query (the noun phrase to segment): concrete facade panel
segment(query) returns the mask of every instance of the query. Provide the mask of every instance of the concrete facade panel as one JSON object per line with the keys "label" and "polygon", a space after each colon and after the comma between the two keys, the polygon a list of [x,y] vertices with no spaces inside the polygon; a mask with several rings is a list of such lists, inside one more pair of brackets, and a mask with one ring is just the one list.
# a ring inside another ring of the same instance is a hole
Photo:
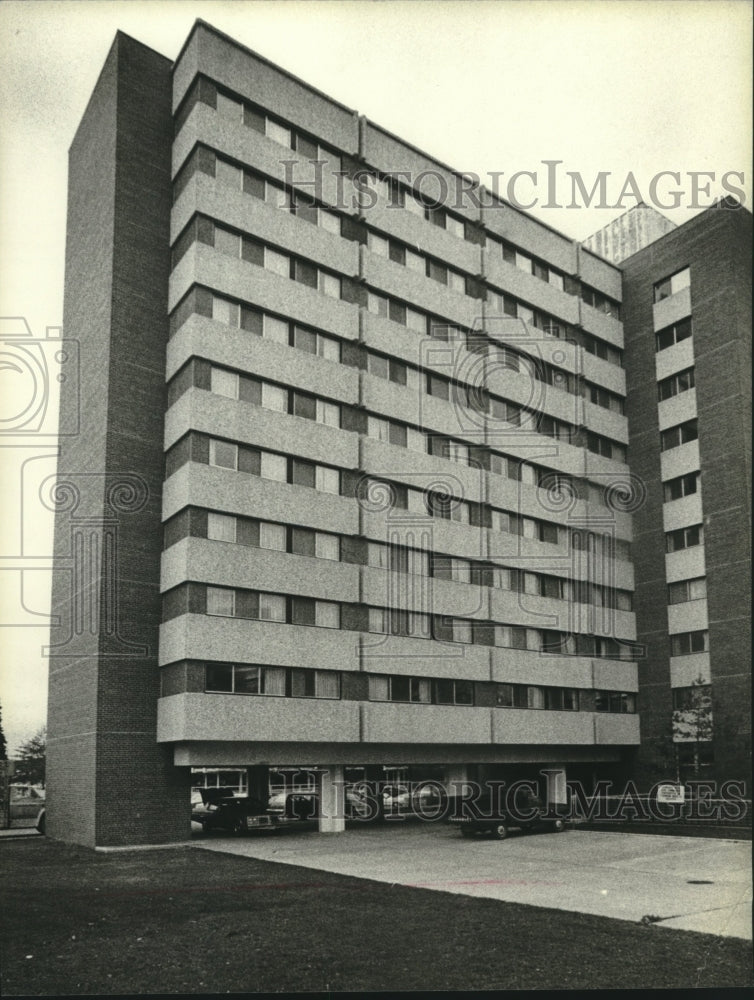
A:
{"label": "concrete facade panel", "polygon": [[358,633],[342,630],[213,616],[188,614],[165,622],[160,627],[160,665],[191,659],[329,669],[336,665],[340,671],[359,670],[358,647]]}
{"label": "concrete facade panel", "polygon": [[229,586],[275,593],[321,597],[326,594],[329,601],[351,602],[359,584],[359,570],[355,565],[293,554],[241,546],[230,543],[198,538],[186,538],[164,551],[162,558],[161,591],[164,592],[184,581],[204,582],[211,585]]}
{"label": "concrete facade panel", "polygon": [[653,304],[653,317],[654,331],[656,332],[692,314],[690,287],[686,287],[674,295]]}
{"label": "concrete facade panel", "polygon": [[493,742],[507,744],[520,744],[589,745],[594,744],[594,726],[591,713],[543,711],[522,709],[514,710],[500,710],[492,712]]}
{"label": "concrete facade panel", "polygon": [[362,704],[363,741],[367,742],[440,743],[486,744],[490,742],[490,709],[472,707],[400,704],[370,702]]}
{"label": "concrete facade panel", "polygon": [[296,741],[305,730],[309,741],[327,743],[353,742],[359,739],[359,713],[357,703],[335,700],[305,699],[259,696],[184,693],[163,698],[158,701],[158,742],[165,742],[217,740],[231,742],[247,740],[281,742]]}

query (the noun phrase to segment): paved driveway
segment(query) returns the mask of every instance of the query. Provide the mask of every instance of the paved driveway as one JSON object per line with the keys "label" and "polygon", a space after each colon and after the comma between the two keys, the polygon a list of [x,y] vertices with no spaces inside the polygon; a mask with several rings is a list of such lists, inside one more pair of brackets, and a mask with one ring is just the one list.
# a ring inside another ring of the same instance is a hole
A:
{"label": "paved driveway", "polygon": [[351,829],[340,835],[293,831],[240,838],[199,837],[193,841],[197,847],[387,882],[599,915],[637,922],[646,916],[661,917],[660,926],[752,939],[751,843],[740,841],[598,832],[576,829],[563,834],[513,835],[503,842],[482,838],[467,840],[449,826],[407,822]]}

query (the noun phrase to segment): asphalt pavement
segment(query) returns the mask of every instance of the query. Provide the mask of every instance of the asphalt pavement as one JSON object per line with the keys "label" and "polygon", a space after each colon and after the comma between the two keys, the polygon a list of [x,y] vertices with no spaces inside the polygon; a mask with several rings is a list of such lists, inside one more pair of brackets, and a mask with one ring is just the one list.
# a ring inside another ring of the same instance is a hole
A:
{"label": "asphalt pavement", "polygon": [[191,842],[197,847],[380,881],[615,918],[752,940],[751,842],[746,841],[598,832],[576,828],[561,834],[512,835],[502,842],[483,837],[463,839],[457,830],[446,825],[398,821],[384,826],[358,826],[338,835],[290,829],[273,835],[253,834],[245,837],[197,836]]}

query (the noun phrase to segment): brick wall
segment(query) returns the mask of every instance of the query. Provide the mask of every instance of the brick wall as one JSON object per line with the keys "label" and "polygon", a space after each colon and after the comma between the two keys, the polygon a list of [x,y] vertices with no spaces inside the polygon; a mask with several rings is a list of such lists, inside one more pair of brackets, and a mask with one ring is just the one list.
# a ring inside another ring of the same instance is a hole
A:
{"label": "brick wall", "polygon": [[624,262],[624,309],[631,469],[651,484],[646,506],[635,517],[636,612],[639,641],[647,644],[647,655],[640,665],[640,699],[642,745],[637,755],[637,776],[648,782],[661,776],[669,749],[671,712],[667,639],[661,634],[667,627],[659,453],[652,302],[654,282],[688,265],[691,269],[691,296],[708,592],[710,651],[713,692],[715,779],[745,779],[750,769],[750,686],[751,638],[749,613],[751,437],[750,429],[751,369],[751,214],[743,209],[711,208]]}
{"label": "brick wall", "polygon": [[[189,836],[189,774],[172,766],[168,750],[156,745],[157,655],[165,345],[167,340],[167,287],[169,267],[171,100],[170,61],[120,33],[116,38],[71,149],[64,323],[67,336],[80,340],[83,404],[81,434],[62,443],[59,476],[73,483],[79,498],[75,510],[60,508],[56,516],[56,574],[52,603],[62,622],[52,642],[62,644],[50,662],[49,835],[93,846],[180,840]],[[63,394],[62,422],[71,421],[72,399]],[[95,572],[70,571],[94,554]],[[73,530],[80,548],[70,545]]]}

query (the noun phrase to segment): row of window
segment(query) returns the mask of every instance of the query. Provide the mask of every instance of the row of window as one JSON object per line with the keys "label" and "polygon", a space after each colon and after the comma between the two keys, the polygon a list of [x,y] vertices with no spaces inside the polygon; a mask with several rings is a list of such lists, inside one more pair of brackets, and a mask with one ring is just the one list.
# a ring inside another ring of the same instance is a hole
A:
{"label": "row of window", "polygon": [[691,367],[661,380],[658,384],[658,401],[663,401],[694,388],[695,386],[695,369]]}
{"label": "row of window", "polygon": [[[257,198],[276,208],[282,208],[302,219],[338,236],[342,235],[341,219],[337,214],[316,204],[313,199],[296,191],[287,191],[282,184],[271,182],[260,174],[225,159],[205,147],[202,151],[204,164],[188,164],[175,190],[179,194],[190,175],[189,170],[198,168],[213,174],[219,183]],[[396,239],[368,230],[367,244],[372,252],[442,284],[461,294],[473,294],[467,286],[467,276],[444,263],[414,250]],[[564,275],[546,263],[521,251],[504,241],[492,240],[500,247],[503,258],[520,269],[545,281],[562,291],[564,287]],[[609,315],[620,318],[620,305],[602,293],[585,285],[581,285],[581,297],[586,303]],[[185,249],[179,240],[173,255],[174,267]],[[519,304],[521,318],[527,318],[526,306]],[[555,325],[544,318],[535,325],[550,326]],[[496,300],[501,309],[503,300]]]}
{"label": "row of window", "polygon": [[673,709],[681,712],[702,710],[708,712],[711,708],[712,688],[710,684],[698,684],[696,685],[676,688],[672,689]]}
{"label": "row of window", "polygon": [[704,630],[698,630],[689,632],[673,634],[670,636],[671,644],[671,656],[675,657],[684,655],[688,655],[701,652],[705,652],[709,650],[709,642],[708,631]]}
{"label": "row of window", "polygon": [[[225,663],[206,663],[204,688],[205,692],[325,699],[341,699],[341,675],[335,671]],[[636,695],[625,692],[504,683],[498,683],[494,686],[494,704],[499,707],[557,711],[592,711],[631,714],[636,712]],[[398,675],[368,674],[368,700],[378,702],[472,706],[476,703],[474,682],[457,679],[439,679]]]}
{"label": "row of window", "polygon": [[690,286],[690,269],[687,267],[666,278],[659,281],[654,284],[654,302],[656,303],[661,301],[676,294],[685,288]]}
{"label": "row of window", "polygon": [[313,395],[213,365],[211,368],[210,391],[215,394],[255,404],[267,409],[300,417],[338,428],[341,426],[341,409],[340,405]]}
{"label": "row of window", "polygon": [[666,552],[674,552],[701,545],[704,541],[703,528],[702,524],[698,524],[667,532],[665,536],[666,540]]}
{"label": "row of window", "polygon": [[521,569],[489,564],[453,556],[442,555],[404,546],[369,541],[367,549],[367,565],[381,569],[461,583],[493,587],[531,595],[616,608],[627,611],[632,611],[632,596],[630,592],[604,587],[584,581],[525,571]]}
{"label": "row of window", "polygon": [[[289,191],[280,183],[272,182],[261,174],[226,158],[201,145],[192,155],[180,172],[174,185],[174,199],[178,196],[194,171],[199,169],[215,177],[222,183],[283,208],[337,235],[341,235],[341,223],[338,215],[316,204],[314,199],[295,191]],[[249,103],[218,92],[217,99],[219,112],[232,120],[241,122],[281,144],[296,151],[305,159],[323,164],[330,175],[341,173],[341,161],[338,155],[263,112],[255,110]],[[438,205],[425,204],[424,200],[390,178],[381,178],[372,172],[359,170],[359,184],[367,182],[387,201],[444,228],[460,238],[467,238],[465,222]],[[374,252],[432,278],[462,293],[466,293],[466,277],[442,262],[420,255],[404,244],[370,230],[367,241]],[[562,291],[569,291],[564,273],[546,262],[495,236],[489,235],[481,243],[499,250],[504,260]],[[603,293],[586,285],[581,285],[580,292],[583,301],[602,312],[620,319],[620,304]],[[472,241],[480,243],[480,236],[477,232]]]}
{"label": "row of window", "polygon": [[[341,408],[339,404],[296,390],[224,368],[212,365],[210,369],[210,391],[226,397],[252,403],[277,412],[287,413],[334,427],[341,427]],[[446,400],[450,399],[477,412],[490,413],[494,418],[506,421],[520,427],[531,421],[532,430],[569,443],[573,441],[578,428],[547,415],[501,399],[433,374],[426,374],[427,394]],[[435,435],[395,421],[370,415],[367,419],[367,435],[383,442],[469,464],[470,452],[469,445],[439,435]],[[589,432],[585,438],[588,451],[619,461],[626,461],[626,447],[611,439]],[[168,399],[171,405],[178,396],[171,380]],[[188,388],[188,384],[182,380],[181,388]]]}
{"label": "row of window", "polygon": [[674,582],[668,585],[668,604],[673,605],[703,599],[707,597],[706,578],[701,577]]}
{"label": "row of window", "polygon": [[[405,546],[368,541],[365,563],[372,567],[400,573],[419,575],[455,582],[479,585],[565,600],[611,607],[627,611],[632,610],[632,596],[630,592],[599,586],[586,581],[527,572],[520,569],[415,549]],[[309,528],[243,516],[226,514],[188,507],[165,523],[163,547],[168,548],[182,539],[191,536],[334,561],[341,560],[341,535]]]}
{"label": "row of window", "polygon": [[418,253],[401,242],[369,230],[367,238],[367,246],[374,254],[404,266],[415,273],[428,277],[437,282],[460,294],[467,294],[467,280],[465,275],[437,259]]}
{"label": "row of window", "polygon": [[324,148],[315,141],[309,138],[282,120],[271,116],[265,111],[247,101],[228,92],[216,90],[216,109],[219,116],[243,125],[266,136],[273,141],[297,152],[305,159],[322,160],[327,161],[329,172],[335,173],[341,170],[340,158],[333,152]]}
{"label": "row of window", "polygon": [[190,583],[177,586],[163,595],[163,622],[187,613],[296,625],[341,629],[465,644],[476,644],[564,655],[631,659],[633,655],[632,643],[619,639],[582,633],[570,633],[474,620],[395,608],[371,607],[247,589]]}
{"label": "row of window", "polygon": [[207,663],[205,667],[205,691],[215,693],[226,693],[325,699],[337,699],[341,698],[340,673],[331,671],[269,666],[259,666],[223,663]]}
{"label": "row of window", "polygon": [[609,316],[613,316],[617,320],[621,320],[621,307],[619,303],[598,290],[587,285],[581,284],[581,299],[588,305]]}
{"label": "row of window", "polygon": [[[270,117],[267,113],[243,99],[229,93],[217,90],[216,105],[218,114],[225,118],[251,128],[283,146],[293,149],[303,157],[310,160],[322,159],[327,161],[329,173],[338,173],[341,168],[340,160],[333,154],[277,118]],[[439,205],[428,204],[425,200],[391,178],[381,178],[369,171],[362,170],[358,172],[362,182],[368,181],[390,202],[445,229],[461,239],[465,239],[465,227],[463,221]]]}
{"label": "row of window", "polygon": [[220,439],[209,438],[209,465],[249,473],[265,479],[307,487],[330,494],[339,495],[341,491],[341,478],[339,469],[315,463],[311,461],[240,445]]}
{"label": "row of window", "polygon": [[670,502],[691,495],[696,494],[698,489],[699,475],[698,471],[673,478],[663,483],[663,496],[664,502]]}
{"label": "row of window", "polygon": [[261,267],[280,276],[305,285],[329,297],[336,299],[341,299],[341,280],[339,276],[323,269],[306,258],[293,255],[271,247],[250,236],[238,233],[200,216],[199,220],[198,237],[200,241],[212,246],[219,252]]}
{"label": "row of window", "polygon": [[519,248],[506,241],[488,235],[488,241],[495,249],[499,251],[503,259],[526,273],[531,274],[561,291],[565,290],[565,274],[541,259],[524,252]]}
{"label": "row of window", "polygon": [[686,421],[662,431],[660,437],[660,441],[661,451],[666,451],[684,444],[698,439],[698,426],[697,419],[695,418]]}
{"label": "row of window", "polygon": [[307,598],[224,587],[206,586],[206,614],[210,615],[240,618],[340,629],[340,603]]}
{"label": "row of window", "polygon": [[656,351],[659,352],[664,350],[691,337],[692,333],[692,325],[691,318],[687,317],[663,329],[656,334]]}
{"label": "row of window", "polygon": [[[341,495],[341,470],[296,457],[281,454],[189,432],[166,453],[166,479],[174,474],[182,465],[192,461],[258,476],[263,479],[302,486],[335,495]],[[561,533],[567,530],[553,522],[521,515],[514,512],[474,502],[464,501],[449,495],[369,478],[366,487],[367,492],[375,487],[384,488],[392,507],[418,514],[432,516],[557,545],[562,543]],[[611,539],[616,558],[630,558],[628,544],[620,539]],[[581,531],[570,531],[571,547],[581,549]]]}

